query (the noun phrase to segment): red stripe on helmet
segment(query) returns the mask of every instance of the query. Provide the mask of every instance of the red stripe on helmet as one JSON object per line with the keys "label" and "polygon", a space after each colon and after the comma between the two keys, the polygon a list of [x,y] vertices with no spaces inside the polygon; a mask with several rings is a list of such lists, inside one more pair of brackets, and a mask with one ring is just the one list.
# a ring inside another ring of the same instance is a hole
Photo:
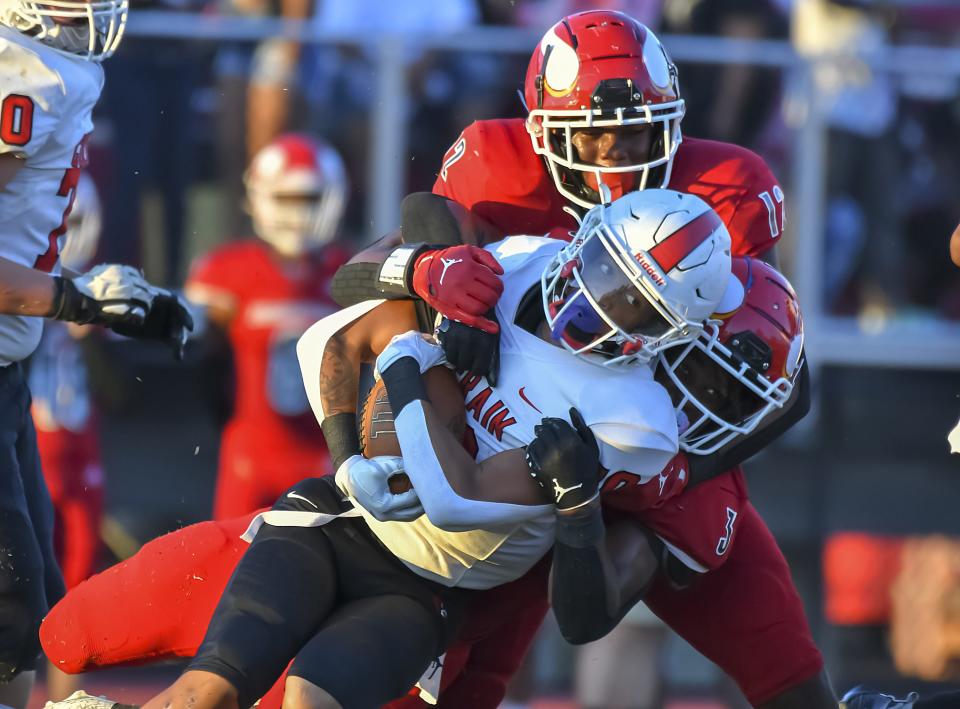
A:
{"label": "red stripe on helmet", "polygon": [[708,210],[672,234],[663,241],[650,249],[647,254],[660,266],[663,273],[668,273],[707,239],[722,223],[718,215],[712,210]]}

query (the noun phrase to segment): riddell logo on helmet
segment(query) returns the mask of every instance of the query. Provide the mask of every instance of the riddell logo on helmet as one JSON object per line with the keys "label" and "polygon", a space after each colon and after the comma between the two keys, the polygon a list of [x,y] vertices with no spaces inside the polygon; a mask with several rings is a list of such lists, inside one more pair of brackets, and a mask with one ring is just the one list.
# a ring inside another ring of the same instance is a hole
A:
{"label": "riddell logo on helmet", "polygon": [[660,273],[659,270],[649,263],[642,251],[635,255],[642,269],[655,281],[653,282],[662,287],[666,285],[666,281]]}

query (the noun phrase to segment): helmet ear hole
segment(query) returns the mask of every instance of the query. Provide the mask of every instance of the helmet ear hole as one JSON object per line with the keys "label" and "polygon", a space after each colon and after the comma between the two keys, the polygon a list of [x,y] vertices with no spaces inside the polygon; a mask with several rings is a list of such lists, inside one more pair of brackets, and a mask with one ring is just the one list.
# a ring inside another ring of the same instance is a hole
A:
{"label": "helmet ear hole", "polygon": [[739,361],[745,363],[756,372],[762,374],[770,369],[772,358],[772,347],[752,331],[733,333],[725,344]]}

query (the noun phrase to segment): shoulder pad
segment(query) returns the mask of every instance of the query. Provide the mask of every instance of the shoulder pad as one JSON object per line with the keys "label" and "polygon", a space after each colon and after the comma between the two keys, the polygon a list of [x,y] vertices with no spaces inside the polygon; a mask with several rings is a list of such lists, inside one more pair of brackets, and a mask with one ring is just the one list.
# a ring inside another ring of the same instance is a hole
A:
{"label": "shoulder pad", "polygon": [[581,413],[599,442],[601,463],[607,470],[625,470],[645,478],[659,473],[678,451],[676,414],[666,390],[650,378],[640,377],[633,378],[605,377],[597,381],[586,383],[581,401]]}

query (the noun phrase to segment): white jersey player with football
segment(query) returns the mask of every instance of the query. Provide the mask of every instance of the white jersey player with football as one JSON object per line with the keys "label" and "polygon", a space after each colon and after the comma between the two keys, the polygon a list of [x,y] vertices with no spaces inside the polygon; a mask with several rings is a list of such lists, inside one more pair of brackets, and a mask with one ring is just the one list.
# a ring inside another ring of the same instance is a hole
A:
{"label": "white jersey player with football", "polygon": [[86,164],[86,138],[92,130],[91,113],[104,85],[103,70],[99,62],[116,50],[126,21],[128,0],[4,0],[0,6],[0,285],[0,511],[0,544],[11,552],[0,572],[0,586],[6,589],[0,600],[0,703],[24,707],[40,645],[37,632],[41,619],[63,593],[63,581],[52,554],[52,505],[39,468],[27,387],[19,363],[33,352],[42,336],[42,317],[103,325],[130,336],[168,341],[179,352],[191,318],[175,296],[150,285],[134,267],[102,264],[83,274],[61,274],[58,259],[81,170]]}
{"label": "white jersey player with football", "polygon": [[[591,211],[571,244],[529,236],[509,239],[489,247],[504,269],[504,294],[497,313],[502,329],[502,362],[496,387],[482,379],[464,381],[465,409],[477,449],[468,452],[429,403],[421,374],[443,362],[442,349],[413,329],[418,320],[409,301],[361,303],[322,320],[301,336],[297,351],[311,406],[321,422],[342,489],[356,504],[350,505],[329,477],[308,478],[295,485],[251,525],[252,541],[221,595],[202,642],[184,673],[143,709],[251,706],[288,666],[284,701],[292,706],[378,707],[407,691],[453,640],[469,596],[463,589],[487,589],[519,578],[552,547],[557,510],[576,509],[597,497],[599,467],[629,471],[644,480],[656,475],[677,450],[677,418],[667,393],[654,382],[647,363],[659,350],[694,339],[731,286],[730,238],[719,218],[699,197],[647,189]],[[357,363],[378,353],[377,366],[386,388],[403,457],[362,458],[356,429]],[[569,417],[593,447],[586,455],[571,455],[570,475],[540,464],[561,448],[541,445],[560,420],[549,415]],[[382,521],[362,505],[365,495],[402,469],[409,476],[413,489],[397,495],[395,511],[407,521]],[[86,707],[112,707],[112,701],[84,698]]]}
{"label": "white jersey player with football", "polygon": [[[598,441],[600,462],[608,474],[627,470],[643,482],[657,475],[677,451],[677,418],[667,392],[655,381],[647,364],[661,349],[690,341],[717,308],[730,283],[729,236],[716,214],[698,197],[663,190],[634,192],[609,205],[592,210],[571,244],[544,237],[511,237],[488,247],[503,268],[504,291],[495,312],[501,325],[499,380],[494,387],[485,379],[468,375],[461,381],[471,436],[476,442],[475,459],[445,457],[442,426],[431,426],[421,399],[413,399],[401,408],[395,405],[391,367],[409,357],[417,362],[416,374],[444,361],[441,348],[414,331],[395,338],[376,361],[391,398],[403,460],[375,461],[387,476],[403,466],[424,513],[410,522],[381,521],[363,507],[362,490],[357,509],[383,544],[417,574],[444,585],[486,590],[524,575],[553,545],[554,503],[569,491],[555,486],[544,495],[530,479],[522,452],[545,417],[566,417],[575,406]],[[305,382],[317,382],[321,350],[332,333],[375,304],[363,303],[316,324],[302,339],[299,350]],[[357,455],[343,463],[337,477],[351,493],[358,490],[349,482],[372,464]],[[315,414],[324,419],[317,392],[308,385]],[[463,481],[472,475],[478,479],[465,497]]]}

